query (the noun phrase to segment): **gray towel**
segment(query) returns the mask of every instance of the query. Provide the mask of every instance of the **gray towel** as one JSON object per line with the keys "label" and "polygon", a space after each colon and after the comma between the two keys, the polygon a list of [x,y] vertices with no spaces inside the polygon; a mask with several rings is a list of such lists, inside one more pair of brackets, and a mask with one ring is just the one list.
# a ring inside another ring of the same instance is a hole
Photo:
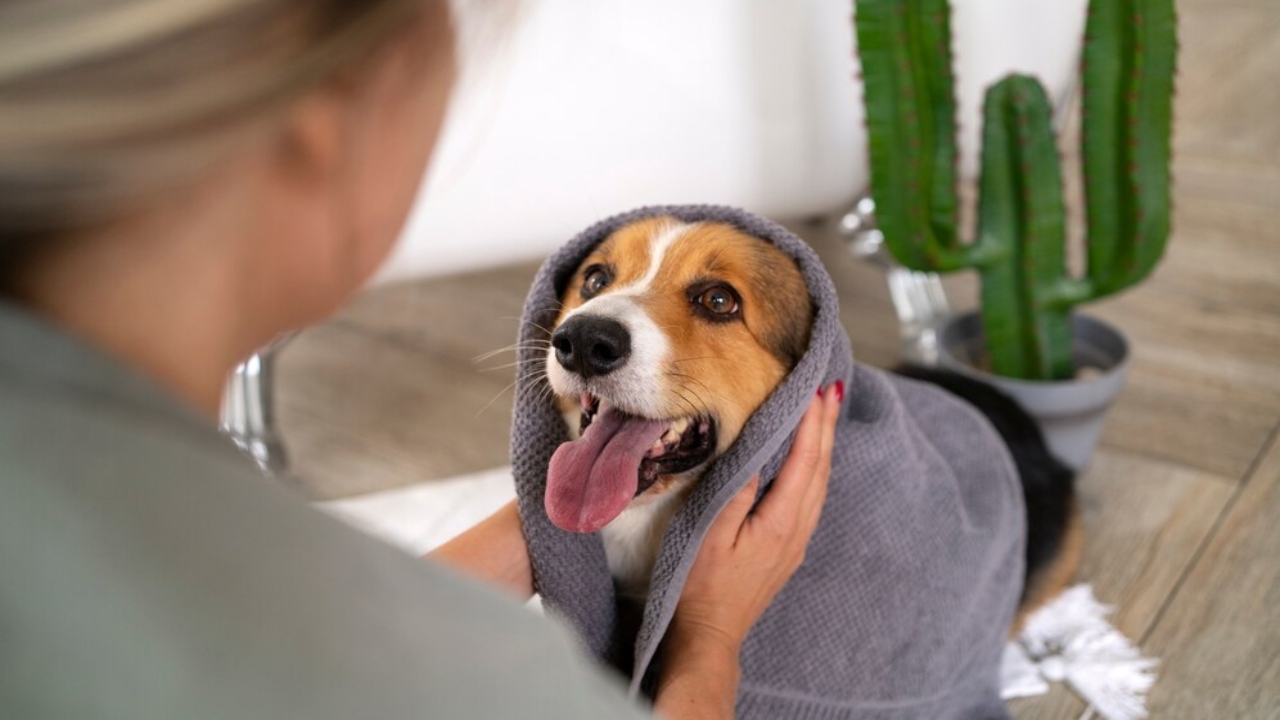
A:
{"label": "gray towel", "polygon": [[[915,718],[934,720],[1008,717],[998,694],[998,663],[1022,585],[1025,524],[1022,493],[1012,461],[991,426],[971,408],[939,390],[854,363],[833,283],[812,248],[781,226],[737,209],[711,206],[648,207],[609,218],[588,228],[549,258],[536,276],[524,309],[518,381],[511,450],[519,501],[538,589],[550,611],[567,620],[593,655],[630,672],[632,693],[651,691],[657,672],[656,653],[701,540],[724,504],[758,472],[771,479],[788,452],[795,426],[818,387],[842,378],[847,397],[838,429],[828,500],[803,564],[748,636],[742,651],[738,717],[774,719]],[[671,215],[685,222],[722,221],[774,244],[796,260],[809,286],[817,311],[809,348],[796,367],[747,424],[737,442],[715,462],[670,524],[658,559],[637,635],[624,630],[600,537],[565,532],[550,524],[543,505],[550,456],[569,435],[539,373],[527,371],[546,359],[537,347],[556,319],[559,293],[588,252],[620,226],[654,215]]]}

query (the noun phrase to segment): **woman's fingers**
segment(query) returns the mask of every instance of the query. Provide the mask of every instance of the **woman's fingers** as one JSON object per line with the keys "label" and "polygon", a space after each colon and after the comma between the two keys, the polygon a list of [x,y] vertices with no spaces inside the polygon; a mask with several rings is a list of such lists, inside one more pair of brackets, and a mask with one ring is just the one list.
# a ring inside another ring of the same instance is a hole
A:
{"label": "woman's fingers", "polygon": [[769,522],[785,525],[800,515],[801,502],[810,484],[814,471],[821,461],[823,402],[821,397],[815,397],[801,419],[789,455],[769,489],[757,507],[755,515]]}
{"label": "woman's fingers", "polygon": [[823,398],[823,416],[819,463],[814,480],[808,487],[808,491],[802,503],[808,519],[808,529],[815,527],[821,515],[822,508],[825,504],[831,469],[831,459],[843,398],[843,383],[839,382],[829,387]]}
{"label": "woman's fingers", "polygon": [[687,577],[672,625],[671,636],[689,636],[701,633],[740,644],[756,620],[803,562],[805,549],[819,519],[826,494],[835,424],[838,418],[840,390],[828,387],[805,411],[790,452],[778,476],[755,510],[751,510],[760,483],[756,477],[731,499],[712,526]]}
{"label": "woman's fingers", "polygon": [[717,518],[709,532],[709,538],[731,544],[735,542],[742,527],[755,501],[759,485],[759,476],[756,476],[733,497]]}

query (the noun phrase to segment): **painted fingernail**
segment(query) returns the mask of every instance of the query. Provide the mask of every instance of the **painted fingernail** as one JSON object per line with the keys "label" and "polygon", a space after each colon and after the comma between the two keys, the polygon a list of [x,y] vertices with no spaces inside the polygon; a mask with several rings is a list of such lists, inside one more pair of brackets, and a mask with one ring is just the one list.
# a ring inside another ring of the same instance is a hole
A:
{"label": "painted fingernail", "polygon": [[820,398],[823,396],[823,388],[820,386],[816,391],[816,396]]}
{"label": "painted fingernail", "polygon": [[844,384],[842,380],[837,380],[835,384],[836,393],[838,402],[842,402],[844,398]]}

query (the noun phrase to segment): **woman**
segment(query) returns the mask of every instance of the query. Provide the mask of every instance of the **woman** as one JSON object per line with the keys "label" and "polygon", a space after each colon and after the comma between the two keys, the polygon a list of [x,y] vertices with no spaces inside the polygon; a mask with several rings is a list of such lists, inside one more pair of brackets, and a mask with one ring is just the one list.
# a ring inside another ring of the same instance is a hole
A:
{"label": "woman", "polygon": [[[447,3],[427,0],[0,0],[0,514],[0,718],[642,717],[615,684],[576,655],[563,633],[518,606],[534,589],[515,508],[507,508],[420,563],[312,513],[303,501],[267,483],[214,430],[220,387],[235,363],[283,331],[325,318],[360,288],[391,248],[435,143],[455,70]],[[805,414],[790,461],[754,512],[749,488],[720,516],[693,569],[669,635],[657,710],[671,718],[732,716],[739,644],[798,564],[824,499],[837,394],[829,391]]]}

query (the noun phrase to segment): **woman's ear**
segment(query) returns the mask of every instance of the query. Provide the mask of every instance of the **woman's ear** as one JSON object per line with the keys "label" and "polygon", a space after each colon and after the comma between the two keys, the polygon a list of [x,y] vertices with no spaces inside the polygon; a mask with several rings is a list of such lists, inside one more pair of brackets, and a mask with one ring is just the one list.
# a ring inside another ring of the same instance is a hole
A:
{"label": "woman's ear", "polygon": [[[443,119],[454,72],[446,14],[441,25],[412,26],[388,39],[375,53],[320,84],[280,113],[267,153],[269,182],[257,210],[269,235],[260,241],[284,253],[290,273],[305,276],[312,292],[326,294],[315,305],[327,314],[363,285],[389,253],[401,231],[417,193]],[[426,34],[441,40],[434,45],[420,41]]]}
{"label": "woman's ear", "polygon": [[298,99],[279,115],[261,147],[262,183],[252,202],[256,236],[253,240],[253,263],[272,267],[270,274],[275,278],[275,291],[293,307],[294,322],[313,322],[327,315],[360,284],[353,256],[357,252],[356,215],[350,188],[353,158],[351,95],[336,86],[321,86]]}
{"label": "woman's ear", "polygon": [[349,130],[346,126],[350,121],[349,99],[339,87],[323,87],[313,91],[298,101],[286,115],[276,137],[273,158],[280,179],[291,184],[295,182],[305,186],[332,181],[341,166]]}

